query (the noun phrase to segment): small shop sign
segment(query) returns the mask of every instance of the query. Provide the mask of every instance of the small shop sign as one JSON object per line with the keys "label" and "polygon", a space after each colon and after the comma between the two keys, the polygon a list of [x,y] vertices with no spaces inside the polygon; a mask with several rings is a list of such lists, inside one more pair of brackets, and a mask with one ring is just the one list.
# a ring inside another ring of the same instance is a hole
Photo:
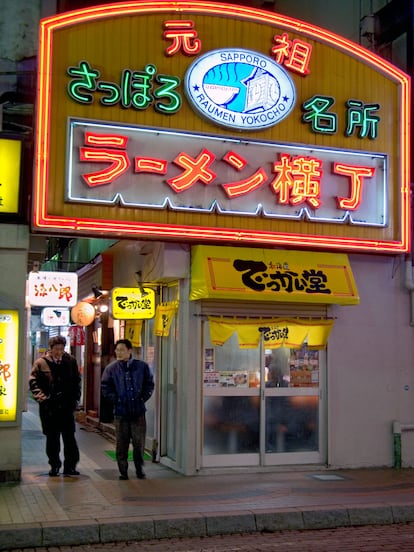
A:
{"label": "small shop sign", "polygon": [[111,290],[111,298],[110,311],[113,318],[116,319],[126,320],[131,319],[149,319],[155,317],[155,292],[150,288],[130,288],[118,287]]}

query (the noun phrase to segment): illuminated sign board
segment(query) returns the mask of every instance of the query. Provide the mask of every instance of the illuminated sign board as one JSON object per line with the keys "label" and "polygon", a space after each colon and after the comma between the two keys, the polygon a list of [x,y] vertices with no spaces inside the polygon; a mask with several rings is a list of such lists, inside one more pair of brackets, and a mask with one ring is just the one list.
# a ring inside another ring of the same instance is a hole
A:
{"label": "illuminated sign board", "polygon": [[19,210],[20,176],[22,144],[21,140],[5,138],[0,137],[0,213],[17,214]]}
{"label": "illuminated sign board", "polygon": [[[396,253],[410,250],[410,194],[409,161],[410,77],[372,52],[329,31],[278,14],[249,7],[200,1],[154,2],[143,1],[92,7],[59,15],[41,21],[39,52],[39,82],[33,222],[35,231],[87,235],[266,245]],[[79,40],[72,40],[75,28]],[[244,36],[243,49],[237,47]]]}
{"label": "illuminated sign board", "polygon": [[41,315],[41,321],[43,325],[52,327],[61,326],[68,326],[70,323],[69,309],[47,307],[42,310]]}
{"label": "illuminated sign board", "polygon": [[340,253],[310,252],[286,250],[251,249],[201,245],[192,247],[191,285],[190,300],[208,299],[226,299],[336,304],[353,305],[359,303],[359,296],[347,255]]}
{"label": "illuminated sign board", "polygon": [[70,307],[75,305],[77,301],[78,285],[78,277],[76,273],[56,272],[49,272],[42,271],[38,272],[30,272],[27,283],[28,301],[31,306],[48,306],[59,307],[61,306]]}
{"label": "illuminated sign board", "polygon": [[18,363],[19,359],[18,354],[19,316],[17,311],[13,310],[0,310],[0,422],[11,422],[16,421],[18,378]]}
{"label": "illuminated sign board", "polygon": [[242,49],[229,49],[209,52],[199,58],[189,67],[185,79],[185,90],[192,104],[202,115],[225,127],[244,130],[260,129],[275,125],[290,113],[294,106],[295,98],[295,87],[286,70],[269,57],[255,52]]}
{"label": "illuminated sign board", "polygon": [[[166,209],[177,211],[249,215],[288,220],[304,220],[377,226],[386,226],[387,220],[386,155],[329,149],[250,141],[245,143],[235,139],[199,135],[77,121],[71,121],[69,128],[69,145],[67,180],[67,201],[113,205],[120,203],[125,207]],[[113,150],[101,146],[107,136],[116,137],[126,145],[116,153],[125,161],[115,175],[112,166]],[[305,201],[301,201],[303,172],[299,170],[300,165],[314,171],[314,182],[309,187]],[[282,176],[288,169],[299,183],[293,189],[283,184]],[[202,168],[188,169],[189,164],[199,151],[204,152],[198,156],[204,159]],[[205,179],[203,192],[194,202],[194,191],[198,179]],[[111,162],[109,169],[102,169],[103,158]],[[82,146],[85,135],[92,146]],[[83,161],[86,156],[90,157],[86,170]],[[183,169],[177,176],[177,165]],[[92,165],[96,172],[89,172]],[[223,183],[223,174],[228,175]]]}
{"label": "illuminated sign board", "polygon": [[141,289],[137,288],[121,288],[120,287],[112,289],[111,294],[110,311],[113,318],[116,319],[126,320],[131,319],[149,319],[155,317],[155,292],[150,288],[145,287]]}

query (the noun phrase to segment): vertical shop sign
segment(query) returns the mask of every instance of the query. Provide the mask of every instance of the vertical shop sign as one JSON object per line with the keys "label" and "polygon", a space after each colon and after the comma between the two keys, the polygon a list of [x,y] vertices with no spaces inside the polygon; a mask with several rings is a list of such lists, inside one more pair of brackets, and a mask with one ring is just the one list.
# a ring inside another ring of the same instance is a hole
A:
{"label": "vertical shop sign", "polygon": [[12,139],[0,138],[0,213],[17,214],[19,210],[20,179],[21,165],[21,157],[22,143],[20,139]]}
{"label": "vertical shop sign", "polygon": [[16,421],[17,404],[18,361],[18,347],[19,321],[18,312],[15,310],[0,310],[0,422],[12,422]]}

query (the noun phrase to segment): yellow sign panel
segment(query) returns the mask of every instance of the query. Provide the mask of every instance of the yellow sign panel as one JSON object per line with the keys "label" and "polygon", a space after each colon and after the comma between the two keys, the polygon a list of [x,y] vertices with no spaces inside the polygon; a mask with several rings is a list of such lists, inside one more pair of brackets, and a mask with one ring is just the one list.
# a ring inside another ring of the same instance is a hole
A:
{"label": "yellow sign panel", "polygon": [[111,295],[111,314],[114,319],[119,319],[123,320],[132,319],[149,319],[154,317],[155,313],[155,291],[149,288],[125,288],[117,287],[112,290]]}
{"label": "yellow sign panel", "polygon": [[17,402],[18,374],[18,347],[19,319],[18,312],[14,310],[0,310],[0,422],[12,422],[16,420]]}
{"label": "yellow sign panel", "polygon": [[277,250],[239,248],[212,246],[194,246],[192,250],[191,281],[190,299],[225,299],[296,302],[336,304],[359,304],[359,296],[347,255],[339,254]]}
{"label": "yellow sign panel", "polygon": [[19,204],[20,182],[21,151],[22,145],[20,140],[14,139],[8,139],[0,138],[0,213],[18,213]]}

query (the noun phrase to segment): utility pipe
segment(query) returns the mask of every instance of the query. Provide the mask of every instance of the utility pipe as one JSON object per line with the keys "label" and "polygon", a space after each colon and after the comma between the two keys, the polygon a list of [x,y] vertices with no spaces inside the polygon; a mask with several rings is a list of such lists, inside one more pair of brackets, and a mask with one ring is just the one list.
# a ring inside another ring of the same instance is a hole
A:
{"label": "utility pipe", "polygon": [[410,326],[414,326],[414,288],[413,269],[412,264],[411,255],[407,255],[405,261],[405,285],[406,289],[410,292]]}
{"label": "utility pipe", "polygon": [[401,435],[403,431],[410,431],[414,430],[414,424],[407,423],[403,424],[398,421],[393,421],[393,456],[394,460],[393,467],[397,469],[400,469],[402,465],[402,452]]}

